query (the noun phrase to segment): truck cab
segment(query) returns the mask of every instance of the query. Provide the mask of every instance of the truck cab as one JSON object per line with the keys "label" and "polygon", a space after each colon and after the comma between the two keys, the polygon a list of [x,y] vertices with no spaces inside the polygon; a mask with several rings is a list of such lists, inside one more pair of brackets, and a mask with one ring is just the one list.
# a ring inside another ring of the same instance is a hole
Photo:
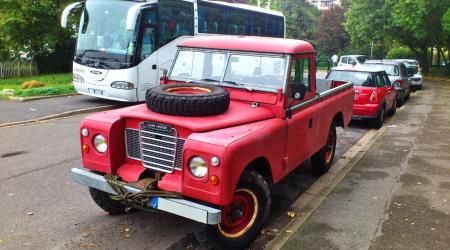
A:
{"label": "truck cab", "polygon": [[144,104],[91,115],[85,118],[80,127],[83,168],[72,168],[72,180],[89,187],[95,202],[109,213],[120,213],[131,209],[158,209],[200,222],[197,238],[230,248],[246,247],[259,233],[270,211],[270,187],[276,184],[306,160],[311,158],[314,170],[320,174],[326,172],[332,166],[336,143],[336,126],[346,127],[351,119],[354,92],[351,83],[344,83],[335,88],[329,80],[315,84],[315,52],[312,45],[304,41],[276,38],[217,36],[204,36],[186,40],[179,46],[174,62],[166,75],[161,78],[161,85],[148,90]]}

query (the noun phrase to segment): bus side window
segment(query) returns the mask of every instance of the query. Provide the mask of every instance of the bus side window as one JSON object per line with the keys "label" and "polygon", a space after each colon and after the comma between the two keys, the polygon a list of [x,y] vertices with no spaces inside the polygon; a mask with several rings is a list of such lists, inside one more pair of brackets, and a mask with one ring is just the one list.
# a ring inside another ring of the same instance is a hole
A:
{"label": "bus side window", "polygon": [[161,35],[160,47],[170,42],[176,38],[183,35],[194,35],[194,11],[193,4],[188,2],[178,1],[161,1],[159,10]]}
{"label": "bus side window", "polygon": [[206,3],[208,2],[199,1],[198,5],[199,5],[198,9],[199,15],[199,32],[202,33],[220,34],[224,33],[225,27],[224,22],[224,18],[225,12],[222,6],[217,6],[216,4]]}

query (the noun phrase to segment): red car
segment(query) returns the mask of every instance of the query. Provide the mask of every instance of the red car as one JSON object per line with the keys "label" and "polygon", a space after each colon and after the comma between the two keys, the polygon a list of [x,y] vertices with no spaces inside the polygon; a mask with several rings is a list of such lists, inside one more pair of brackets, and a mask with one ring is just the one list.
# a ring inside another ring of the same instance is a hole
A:
{"label": "red car", "polygon": [[379,128],[382,126],[385,114],[393,115],[396,111],[397,105],[396,97],[397,93],[395,88],[391,83],[388,76],[385,71],[381,69],[377,69],[365,66],[359,66],[351,67],[346,66],[342,67],[337,67],[332,69],[327,77],[328,80],[332,80],[338,82],[353,82],[355,91],[352,119],[356,120],[371,119],[375,128]]}
{"label": "red car", "polygon": [[351,119],[354,91],[350,82],[334,88],[316,89],[314,47],[304,41],[274,38],[211,36],[200,36],[185,41],[180,45],[172,66],[167,75],[161,79],[162,85],[148,90],[145,104],[91,115],[84,119],[80,128],[83,168],[72,168],[72,180],[89,187],[92,198],[101,208],[110,213],[123,213],[131,208],[161,210],[200,222],[200,230],[196,230],[199,241],[208,241],[227,249],[235,249],[245,247],[258,235],[269,214],[271,202],[270,188],[310,158],[315,172],[324,173],[332,166],[336,144],[336,126],[346,127]]}

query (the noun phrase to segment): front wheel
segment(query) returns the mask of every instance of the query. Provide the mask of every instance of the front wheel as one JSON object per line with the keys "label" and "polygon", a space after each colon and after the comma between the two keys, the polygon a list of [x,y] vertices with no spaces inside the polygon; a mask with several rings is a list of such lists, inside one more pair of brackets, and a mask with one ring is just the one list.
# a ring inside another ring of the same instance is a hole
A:
{"label": "front wheel", "polygon": [[221,249],[242,249],[249,245],[256,237],[259,233],[269,213],[271,203],[269,186],[264,178],[258,173],[253,171],[243,173],[239,182],[233,198],[230,204],[222,208],[221,223],[217,225],[211,225],[197,224],[194,232],[198,241],[203,244],[206,244]]}
{"label": "front wheel", "polygon": [[327,139],[326,145],[315,154],[311,157],[312,169],[315,174],[319,174],[320,175],[326,173],[330,168],[332,164],[334,158],[336,147],[336,128],[334,123],[333,123],[330,128]]}
{"label": "front wheel", "polygon": [[114,198],[114,195],[109,194],[105,192],[93,188],[89,188],[89,192],[90,192],[92,198],[97,205],[109,214],[111,215],[115,215],[124,214],[128,212],[127,207],[124,203],[119,200]]}

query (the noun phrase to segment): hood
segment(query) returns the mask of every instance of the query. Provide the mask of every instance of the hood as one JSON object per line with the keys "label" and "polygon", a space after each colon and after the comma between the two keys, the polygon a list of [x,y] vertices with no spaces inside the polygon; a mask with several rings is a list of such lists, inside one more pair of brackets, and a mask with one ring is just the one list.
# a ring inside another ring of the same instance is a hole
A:
{"label": "hood", "polygon": [[120,113],[122,118],[131,118],[143,120],[159,122],[179,127],[183,127],[192,131],[193,132],[204,132],[250,123],[269,119],[275,117],[275,114],[270,110],[263,107],[252,108],[251,104],[233,101],[231,101],[229,108],[225,113],[219,115],[200,117],[191,117],[175,116],[160,114],[149,110],[145,104],[138,105],[124,109],[124,112]]}

